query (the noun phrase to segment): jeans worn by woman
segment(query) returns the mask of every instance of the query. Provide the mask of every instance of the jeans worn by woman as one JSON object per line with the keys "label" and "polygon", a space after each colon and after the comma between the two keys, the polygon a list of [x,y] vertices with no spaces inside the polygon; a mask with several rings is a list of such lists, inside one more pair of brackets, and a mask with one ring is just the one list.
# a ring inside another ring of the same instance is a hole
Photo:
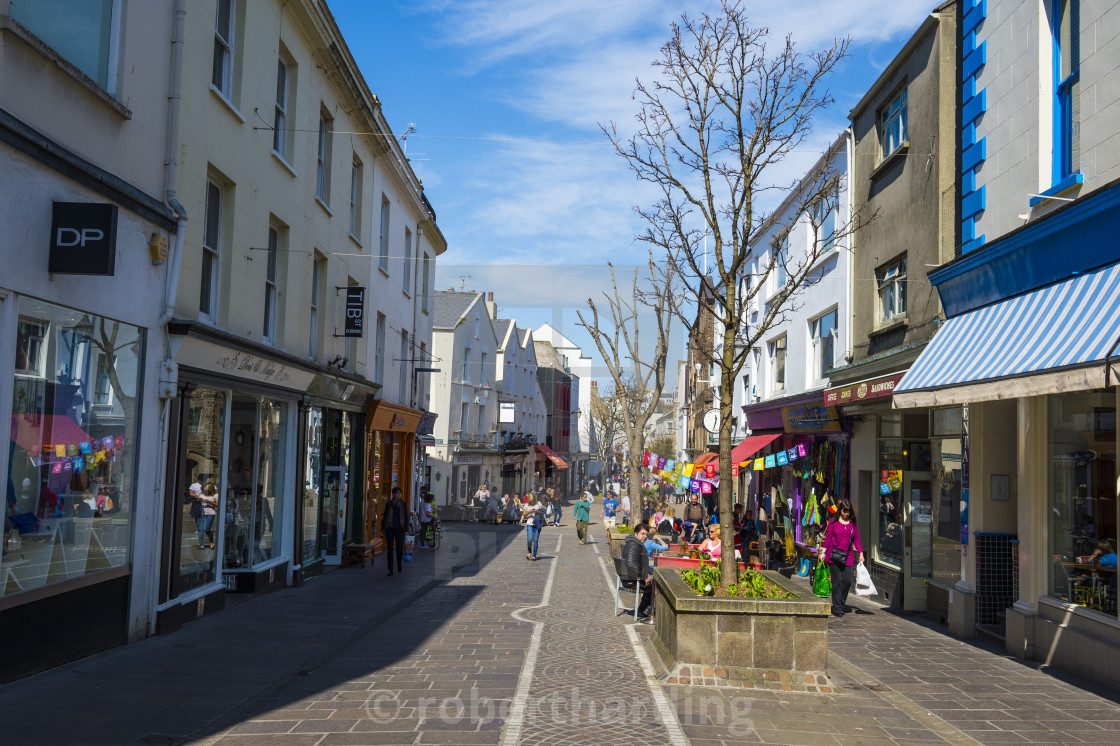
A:
{"label": "jeans worn by woman", "polygon": [[212,514],[206,514],[196,519],[196,527],[199,547],[203,547],[209,544],[213,545],[213,524],[216,516]]}
{"label": "jeans worn by woman", "polygon": [[540,532],[539,528],[530,524],[526,526],[527,551],[533,559],[536,559],[538,550]]}

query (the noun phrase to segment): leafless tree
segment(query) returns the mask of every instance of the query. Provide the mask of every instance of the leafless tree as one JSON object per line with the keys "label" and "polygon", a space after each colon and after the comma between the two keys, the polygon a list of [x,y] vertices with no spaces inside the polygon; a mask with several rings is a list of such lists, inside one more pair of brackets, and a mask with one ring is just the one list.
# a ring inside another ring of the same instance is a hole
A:
{"label": "leafless tree", "polygon": [[[639,268],[635,268],[630,286],[623,292],[620,288],[614,265],[609,263],[612,291],[604,294],[609,319],[602,317],[594,299],[588,298],[589,321],[582,310],[576,311],[581,324],[591,335],[613,381],[613,393],[621,405],[622,427],[628,449],[627,468],[631,505],[640,505],[641,472],[646,424],[657,408],[664,387],[671,325],[676,313],[675,296],[679,291],[676,265],[657,265],[651,251],[648,262],[648,275],[640,278]],[[656,325],[656,335],[650,348],[644,349],[640,340],[639,321],[644,329],[651,319]]]}
{"label": "leafless tree", "polygon": [[613,473],[614,463],[614,455],[624,440],[624,430],[623,419],[624,403],[621,396],[617,395],[613,390],[592,395],[590,406],[591,411],[586,426],[589,441],[596,451],[600,461],[604,478]]}
{"label": "leafless tree", "polygon": [[[815,116],[833,102],[824,80],[846,53],[850,41],[842,38],[823,51],[799,52],[791,38],[768,47],[768,29],[750,25],[739,1],[723,0],[720,11],[694,18],[682,15],[653,65],[659,76],[649,84],[638,81],[634,97],[639,106],[637,132],[626,138],[613,124],[603,130],[640,180],[654,186],[659,195],[652,204],[636,209],[646,227],[640,238],[665,255],[666,270],[688,278],[689,294],[700,316],[679,316],[686,327],[703,322],[703,313],[711,313],[716,335],[711,361],[718,365],[723,396],[720,402],[719,463],[722,479],[718,493],[719,511],[726,516],[732,512],[731,468],[732,390],[752,348],[797,305],[799,295],[814,284],[817,260],[837,241],[858,227],[858,220],[837,220],[836,231],[826,240],[816,240],[808,250],[791,252],[751,244],[777,215],[798,217],[822,213],[837,196],[837,176],[821,166],[792,187],[776,186],[775,168],[804,144],[811,133]],[[769,192],[780,189],[787,194],[781,211],[766,216],[758,205]],[[707,278],[715,299],[711,304],[695,304],[702,278]],[[737,563],[721,563],[724,584],[738,581]],[[771,298],[764,291],[772,274],[785,282]],[[733,545],[732,522],[724,521],[722,539]],[[779,228],[778,236],[786,234],[793,223]],[[756,321],[748,320],[751,308],[757,311]]]}

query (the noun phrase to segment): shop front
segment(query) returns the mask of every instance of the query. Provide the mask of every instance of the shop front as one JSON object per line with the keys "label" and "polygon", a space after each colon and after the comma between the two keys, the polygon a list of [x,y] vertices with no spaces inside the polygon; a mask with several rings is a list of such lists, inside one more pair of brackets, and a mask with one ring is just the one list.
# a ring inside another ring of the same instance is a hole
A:
{"label": "shop front", "polygon": [[[126,642],[134,544],[133,527],[143,508],[137,483],[141,462],[141,385],[146,343],[145,329],[103,316],[26,296],[0,298],[0,312],[8,302],[15,313],[0,318],[11,321],[15,344],[14,373],[4,405],[10,405],[10,439],[6,444],[6,499],[0,563],[0,628],[7,643],[0,653],[0,680],[6,680]],[[142,458],[155,458],[155,449],[146,449]]]}
{"label": "shop front", "polygon": [[173,322],[168,326],[172,335],[174,367],[164,373],[174,390],[169,420],[163,515],[161,568],[156,611],[156,633],[170,632],[188,620],[224,608],[226,592],[258,593],[275,586],[299,581],[325,562],[336,561],[345,536],[346,498],[354,488],[354,455],[361,452],[360,418],[366,389],[308,367],[305,362],[194,322]]}
{"label": "shop front", "polygon": [[426,412],[401,405],[375,400],[370,404],[367,420],[366,491],[360,510],[356,505],[354,512],[359,518],[360,530],[355,531],[353,541],[373,544],[378,553],[383,547],[383,538],[380,534],[380,518],[395,486],[402,489],[402,498],[412,512],[418,512],[421,486],[423,451],[416,448],[417,430]]}
{"label": "shop front", "polygon": [[992,632],[1012,654],[1040,661],[1110,687],[1120,686],[1120,674],[1114,663],[1120,650],[1120,613],[1117,606],[1116,553],[1119,519],[1116,412],[1120,407],[1120,369],[1116,354],[1120,340],[1120,269],[1111,239],[1119,227],[1120,186],[1109,185],[930,274],[949,318],[895,390],[895,406],[957,408],[962,412],[960,528],[962,543],[959,577],[948,602],[949,631],[965,637]]}
{"label": "shop front", "polygon": [[536,488],[553,489],[558,495],[562,495],[565,484],[563,477],[569,467],[567,462],[546,445],[538,444],[533,446],[537,457],[535,468]]}

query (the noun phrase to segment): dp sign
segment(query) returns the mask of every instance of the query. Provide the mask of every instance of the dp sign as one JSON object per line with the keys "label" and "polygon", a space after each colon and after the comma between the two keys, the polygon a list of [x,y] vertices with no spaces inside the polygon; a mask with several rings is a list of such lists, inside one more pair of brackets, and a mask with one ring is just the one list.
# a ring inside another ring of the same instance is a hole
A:
{"label": "dp sign", "polygon": [[49,265],[49,272],[69,274],[113,275],[115,270],[115,251],[118,208],[114,204],[53,202]]}

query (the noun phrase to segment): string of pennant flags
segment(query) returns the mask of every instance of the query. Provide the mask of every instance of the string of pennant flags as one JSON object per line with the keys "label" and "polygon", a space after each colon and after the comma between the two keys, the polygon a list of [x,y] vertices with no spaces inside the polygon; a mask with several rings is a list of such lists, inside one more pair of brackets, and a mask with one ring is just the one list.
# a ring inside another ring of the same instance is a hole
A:
{"label": "string of pennant flags", "polygon": [[[692,492],[711,495],[714,487],[719,485],[719,480],[714,463],[697,464],[674,460],[645,450],[643,456],[643,465],[651,470],[654,476]],[[732,477],[738,477],[741,469],[759,471],[788,465],[808,456],[808,452],[804,444],[799,444],[793,447],[764,456],[732,464]]]}
{"label": "string of pennant flags", "polygon": [[83,470],[92,469],[104,461],[115,462],[118,454],[123,448],[123,436],[107,436],[77,443],[57,444],[49,444],[41,447],[32,446],[29,456],[34,466],[51,464],[51,474],[60,474],[73,471],[80,474]]}

